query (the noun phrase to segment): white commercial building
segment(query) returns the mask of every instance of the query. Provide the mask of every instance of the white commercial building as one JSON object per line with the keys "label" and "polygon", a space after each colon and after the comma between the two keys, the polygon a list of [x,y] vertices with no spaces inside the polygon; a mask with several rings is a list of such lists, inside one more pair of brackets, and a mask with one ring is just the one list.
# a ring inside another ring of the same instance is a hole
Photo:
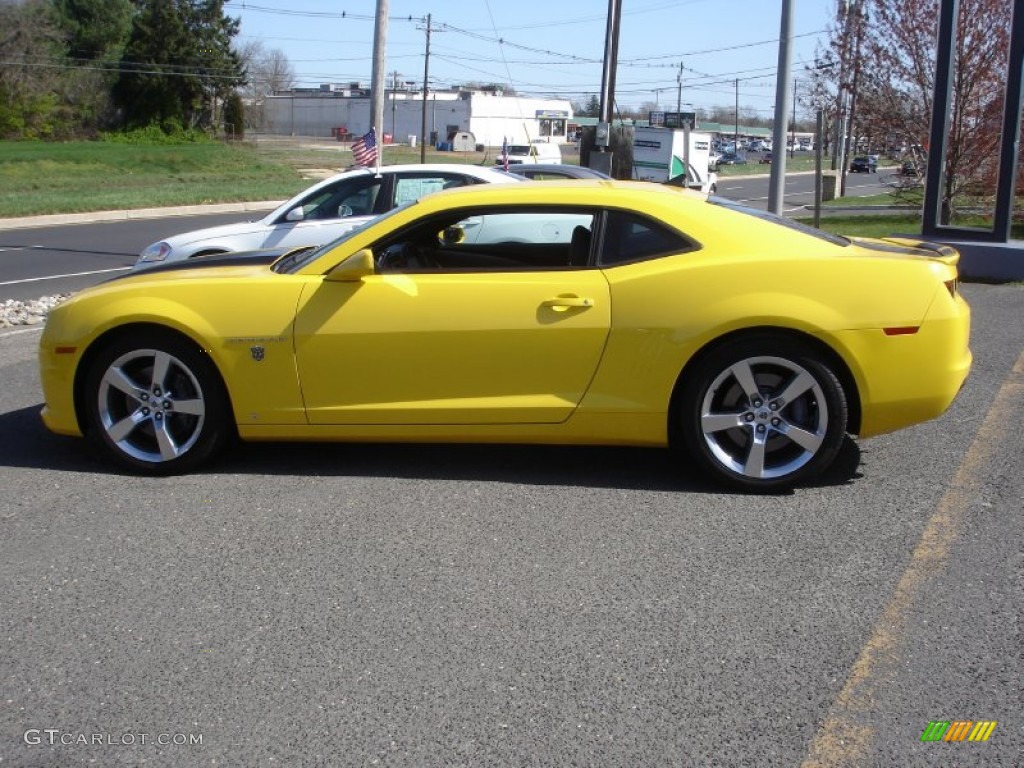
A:
{"label": "white commercial building", "polygon": [[[459,134],[471,134],[476,144],[499,148],[506,139],[509,144],[525,144],[538,138],[557,143],[566,143],[566,127],[573,114],[568,100],[508,96],[497,90],[459,90],[429,91],[425,111],[427,139],[433,144],[451,141]],[[263,131],[275,134],[317,137],[357,137],[370,129],[370,99],[368,91],[356,83],[348,86],[322,85],[319,90],[300,89],[267,97],[263,104]],[[378,139],[388,133],[396,143],[421,142],[424,116],[423,93],[417,90],[389,89],[385,93],[384,124],[377,129]]]}

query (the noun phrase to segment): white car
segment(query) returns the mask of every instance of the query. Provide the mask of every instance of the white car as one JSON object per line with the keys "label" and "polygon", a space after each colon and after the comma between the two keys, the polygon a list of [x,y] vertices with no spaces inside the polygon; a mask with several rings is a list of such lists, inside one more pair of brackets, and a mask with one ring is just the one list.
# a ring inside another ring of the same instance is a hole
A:
{"label": "white car", "polygon": [[285,247],[318,246],[332,240],[394,207],[442,189],[481,183],[524,183],[522,178],[494,168],[459,164],[410,164],[383,166],[378,176],[371,168],[351,169],[318,183],[284,203],[262,219],[202,229],[174,236],[147,246],[141,253],[133,268],[140,269],[191,258],[233,252]]}

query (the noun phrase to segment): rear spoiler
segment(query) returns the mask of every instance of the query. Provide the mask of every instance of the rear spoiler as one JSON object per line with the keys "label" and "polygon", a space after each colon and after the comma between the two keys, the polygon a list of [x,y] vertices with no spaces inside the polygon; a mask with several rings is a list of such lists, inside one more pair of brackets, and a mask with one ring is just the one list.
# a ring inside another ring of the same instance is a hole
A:
{"label": "rear spoiler", "polygon": [[[866,242],[854,238],[860,244],[873,248],[930,257],[950,266],[956,266],[961,258],[958,250],[949,245],[907,238],[893,237],[888,237]],[[892,246],[885,249],[883,244]]]}

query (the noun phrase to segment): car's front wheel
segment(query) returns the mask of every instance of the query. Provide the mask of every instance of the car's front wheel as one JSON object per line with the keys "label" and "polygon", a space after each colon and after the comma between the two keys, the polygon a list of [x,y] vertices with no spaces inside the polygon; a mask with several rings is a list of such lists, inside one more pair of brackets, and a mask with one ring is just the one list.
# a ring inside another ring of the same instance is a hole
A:
{"label": "car's front wheel", "polygon": [[747,490],[766,491],[787,488],[816,476],[833,462],[839,450],[846,431],[848,411],[844,389],[826,361],[809,346],[782,336],[759,334],[727,342],[699,361],[682,382],[677,410],[678,426],[685,449],[699,468],[721,482]]}
{"label": "car's front wheel", "polygon": [[191,341],[166,332],[136,332],[110,342],[93,359],[84,383],[83,397],[89,437],[101,450],[119,463],[135,471],[150,474],[172,474],[190,470],[219,450],[230,436],[228,400],[216,369],[208,357]]}

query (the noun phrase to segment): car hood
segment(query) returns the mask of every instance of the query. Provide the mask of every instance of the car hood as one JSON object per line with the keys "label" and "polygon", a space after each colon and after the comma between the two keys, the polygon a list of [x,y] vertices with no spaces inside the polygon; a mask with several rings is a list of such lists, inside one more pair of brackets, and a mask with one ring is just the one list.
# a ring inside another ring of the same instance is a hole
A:
{"label": "car hood", "polygon": [[252,221],[240,222],[195,230],[165,238],[161,241],[166,243],[173,248],[179,248],[195,242],[210,239],[222,239],[264,232],[269,224],[265,218]]}
{"label": "car hood", "polygon": [[220,269],[232,267],[245,267],[256,268],[260,271],[286,254],[308,250],[316,246],[282,247],[215,255],[182,261],[155,265],[144,270],[134,271],[113,278],[108,282],[153,276],[157,279],[163,279],[161,276],[171,273],[173,278],[192,277],[210,277],[210,269]]}

